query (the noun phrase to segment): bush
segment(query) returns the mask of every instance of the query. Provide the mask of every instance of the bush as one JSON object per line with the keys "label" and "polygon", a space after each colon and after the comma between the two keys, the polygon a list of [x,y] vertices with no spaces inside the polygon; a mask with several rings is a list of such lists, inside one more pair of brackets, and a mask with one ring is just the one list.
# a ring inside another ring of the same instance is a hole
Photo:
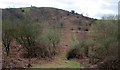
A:
{"label": "bush", "polygon": [[75,58],[79,59],[83,59],[83,53],[84,52],[80,51],[80,48],[76,46],[75,47],[75,48],[70,49],[67,54],[66,56],[68,60],[71,59]]}
{"label": "bush", "polygon": [[73,33],[71,33],[71,40],[70,38],[71,45],[71,49],[69,51],[67,55],[67,59],[75,58],[79,58],[80,59],[86,57],[90,56],[89,55],[89,49],[90,43],[92,46],[92,43],[91,42],[86,40],[87,41],[84,41],[80,39],[80,40],[76,38],[75,34]]}
{"label": "bush", "polygon": [[56,54],[56,49],[59,45],[60,41],[60,35],[58,31],[54,29],[51,29],[50,26],[46,27],[46,25],[43,25],[38,23],[34,23],[34,24],[31,22],[29,22],[25,20],[24,22],[23,20],[23,23],[18,24],[15,39],[16,37],[17,42],[21,44],[26,50],[26,54],[25,56],[29,58],[30,57],[37,57],[39,56],[41,58],[50,57],[50,58],[54,55]]}
{"label": "bush", "polygon": [[80,42],[72,46],[68,53],[67,54],[67,59],[69,59],[76,58],[81,59],[85,57],[89,57],[88,56],[89,49],[87,43],[82,41],[78,41]]}
{"label": "bush", "polygon": [[[57,30],[57,25],[54,29],[51,25],[47,26],[43,24],[48,24],[50,23],[40,22],[42,23],[37,23],[31,20],[30,19],[28,14],[26,14],[24,15],[25,19],[13,20],[11,20],[7,19],[9,20],[4,19],[3,28],[2,38],[3,42],[3,46],[4,46],[8,55],[9,52],[10,44],[12,41],[12,39],[16,40],[18,44],[19,43],[26,51],[25,52],[25,57],[37,57],[37,56],[45,58],[46,57],[50,57],[56,54],[57,53],[56,49],[59,45],[60,41],[60,33],[58,29]],[[57,21],[56,22],[57,24]]]}
{"label": "bush", "polygon": [[19,23],[17,27],[16,32],[15,38],[18,43],[19,43],[26,49],[28,56],[29,57],[33,56],[33,54],[36,49],[35,50],[36,46],[36,39],[39,35],[40,37],[41,32],[41,28],[39,24],[35,23],[34,24],[25,20],[24,19],[23,23]]}
{"label": "bush", "polygon": [[[93,47],[96,49],[95,54],[96,52],[96,56],[103,58],[107,57],[108,56],[117,56],[118,46],[117,47],[118,43],[117,38],[118,32],[117,31],[118,29],[117,22],[116,20],[113,24],[113,21],[109,20],[104,20],[102,21],[97,21],[95,25],[92,27],[92,31],[94,36],[95,46],[97,47]],[[115,51],[113,51],[114,48]]]}
{"label": "bush", "polygon": [[98,58],[102,60],[103,60],[108,59],[106,60],[107,62],[107,63],[104,64],[108,65],[108,67],[111,63],[109,65],[107,64],[108,62],[109,63],[109,59],[111,60],[113,59],[108,57],[113,57],[118,58],[118,38],[117,40],[118,36],[118,24],[117,20],[113,18],[112,20],[110,16],[110,20],[107,16],[107,19],[105,16],[105,19],[99,20],[96,21],[95,24],[93,24],[91,29],[90,32],[93,42],[94,40],[94,45],[91,50],[93,50],[90,52],[94,53],[92,57],[90,58],[94,59]]}
{"label": "bush", "polygon": [[67,59],[69,60],[70,59],[76,58],[78,54],[76,53],[78,53],[78,49],[76,48],[72,49],[71,48],[67,55]]}
{"label": "bush", "polygon": [[42,35],[41,40],[42,38],[42,43],[46,45],[45,46],[49,49],[49,54],[50,52],[51,56],[55,55],[57,53],[56,49],[57,49],[58,46],[59,48],[60,42],[61,38],[60,40],[61,36],[61,35],[58,29],[55,29],[47,27],[47,29],[45,28]]}
{"label": "bush", "polygon": [[10,20],[6,19],[7,20],[3,20],[2,27],[2,39],[3,47],[4,47],[8,57],[9,54],[10,48],[10,45],[13,39],[15,31],[15,27],[13,26],[15,26]]}
{"label": "bush", "polygon": [[120,60],[116,58],[111,58],[107,59],[104,63],[105,64],[98,64],[98,66],[100,69],[101,70],[104,68],[104,69],[109,70],[119,70],[120,64]]}

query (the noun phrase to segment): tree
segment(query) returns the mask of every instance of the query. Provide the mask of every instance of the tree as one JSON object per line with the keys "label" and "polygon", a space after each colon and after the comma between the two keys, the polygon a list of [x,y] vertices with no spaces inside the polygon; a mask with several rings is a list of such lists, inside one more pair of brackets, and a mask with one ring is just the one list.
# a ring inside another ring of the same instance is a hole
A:
{"label": "tree", "polygon": [[71,10],[71,13],[74,14],[76,12],[73,10]]}
{"label": "tree", "polygon": [[110,17],[104,17],[104,19],[100,20],[98,20],[94,23],[96,24],[93,24],[91,28],[90,33],[91,36],[93,41],[94,41],[94,45],[92,49],[94,49],[91,51],[95,54],[93,55],[95,59],[95,57],[102,59],[103,60],[107,59],[105,60],[112,59],[113,61],[113,57],[116,58],[118,58],[118,38],[117,40],[118,36],[118,23],[116,19],[115,20],[114,15],[112,19],[111,15]]}
{"label": "tree", "polygon": [[3,45],[5,48],[7,55],[8,57],[10,49],[10,45],[14,36],[14,30],[15,32],[14,26],[12,22],[10,20],[6,19],[7,20],[3,20],[2,29],[2,41]]}
{"label": "tree", "polygon": [[38,40],[42,40],[42,44],[43,42],[47,47],[48,49],[49,47],[49,53],[53,55],[55,55],[56,51],[56,48],[59,47],[60,42],[61,38],[60,40],[61,36],[59,28],[52,28],[52,27],[48,25],[44,25],[46,26],[44,27],[41,39]]}
{"label": "tree", "polygon": [[20,43],[24,48],[25,46],[26,51],[27,49],[28,57],[30,57],[34,55],[34,53],[36,45],[36,38],[41,35],[39,34],[43,31],[41,31],[41,27],[40,27],[39,23],[32,23],[32,22],[27,20],[27,19],[24,20],[20,22],[22,23],[19,23],[16,30],[16,34],[15,37],[18,43]]}

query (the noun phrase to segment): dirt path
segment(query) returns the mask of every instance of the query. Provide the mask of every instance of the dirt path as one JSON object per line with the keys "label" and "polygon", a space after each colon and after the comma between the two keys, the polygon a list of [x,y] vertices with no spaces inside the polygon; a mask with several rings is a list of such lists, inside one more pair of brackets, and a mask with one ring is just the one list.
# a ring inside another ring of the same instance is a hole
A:
{"label": "dirt path", "polygon": [[62,38],[61,47],[63,51],[63,52],[67,52],[70,48],[70,34],[66,28],[65,27],[62,31],[62,35],[61,33]]}

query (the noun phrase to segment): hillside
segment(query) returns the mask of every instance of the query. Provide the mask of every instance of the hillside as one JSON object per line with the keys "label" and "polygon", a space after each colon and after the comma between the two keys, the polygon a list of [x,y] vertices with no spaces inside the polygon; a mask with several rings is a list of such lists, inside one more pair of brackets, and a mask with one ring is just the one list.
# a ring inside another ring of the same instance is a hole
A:
{"label": "hillside", "polygon": [[[54,58],[51,58],[51,55],[49,56],[47,61],[49,61],[47,64],[46,60],[41,59],[41,58],[45,58],[42,53],[41,55],[38,59],[34,58],[28,59],[21,57],[21,54],[25,52],[25,49],[20,46],[22,45],[17,43],[16,44],[16,40],[14,40],[14,36],[12,37],[12,41],[10,49],[10,56],[5,55],[5,53],[3,50],[3,61],[4,61],[3,65],[4,67],[6,63],[7,64],[9,65],[5,67],[10,67],[10,65],[14,67],[15,64],[17,68],[18,67],[20,66],[23,67],[27,67],[27,64],[32,64],[34,69],[35,66],[39,68],[39,64],[46,64],[44,65],[40,65],[40,67],[46,68],[45,65],[52,67],[54,67],[54,65],[57,65],[57,67],[68,67],[72,68],[72,64],[73,66],[73,68],[80,67],[80,64],[74,60],[72,61],[67,60],[66,57],[67,54],[71,48],[73,44],[76,44],[78,40],[84,41],[88,39],[88,33],[91,26],[96,20],[92,18],[85,16],[84,16],[81,14],[79,14],[72,10],[71,12],[64,10],[55,8],[47,7],[39,7],[41,8],[35,7],[27,7],[23,8],[11,8],[3,9],[2,11],[3,15],[2,16],[3,22],[3,26],[8,26],[4,24],[6,23],[10,23],[14,26],[10,26],[14,28],[15,25],[18,24],[25,23],[24,26],[28,26],[27,25],[26,23],[30,23],[34,24],[36,23],[41,24],[46,26],[48,25],[47,29],[48,31],[52,29],[58,29],[57,33],[61,35],[60,44],[58,48],[57,49],[58,51],[56,52],[61,52]],[[73,35],[75,40],[76,41],[72,41],[71,39]],[[44,48],[44,46],[46,47],[46,43],[45,45],[40,45],[39,46]],[[48,51],[48,54],[50,49],[50,48],[46,50]],[[24,22],[22,21],[26,19],[26,21]],[[44,26],[42,26],[43,28],[44,30]],[[77,66],[73,65],[76,64]],[[43,31],[43,32],[47,33],[44,31]],[[20,33],[18,32],[17,32],[18,34]],[[21,48],[23,49],[21,50],[20,50]],[[39,48],[38,51],[40,51]],[[50,64],[52,63],[53,65]],[[52,49],[54,49],[53,47]],[[54,50],[56,51],[56,49]],[[45,51],[44,53],[46,53]],[[52,55],[54,55],[53,53]],[[49,58],[50,56],[50,60]],[[23,30],[24,32],[24,29]],[[29,35],[29,32],[28,33]],[[50,40],[51,42],[51,39]],[[51,46],[51,43],[50,44]],[[3,49],[4,51],[4,48]]]}
{"label": "hillside", "polygon": [[[92,18],[87,17],[77,13],[72,10],[71,12],[64,10],[55,8],[47,7],[39,7],[41,8],[33,7],[28,7],[24,8],[13,8],[3,9],[2,11],[3,15],[3,19],[7,18],[15,20],[13,19],[20,19],[24,18],[25,13],[26,14],[30,15],[27,17],[31,19],[31,20],[39,22],[46,21],[46,20],[50,22],[49,23],[53,24],[52,23],[56,21],[54,20],[61,20],[62,23],[63,21],[63,27],[68,27],[64,24],[68,24],[68,25],[70,24],[82,26],[80,25],[89,25],[93,23],[94,19]],[[65,22],[69,22],[70,23],[65,23]]]}
{"label": "hillside", "polygon": [[[27,7],[25,8],[13,8],[3,9],[3,20],[8,18],[9,19],[12,21],[13,20],[15,22],[14,20],[20,20],[24,19],[24,15],[27,14],[28,16],[26,17],[30,19],[28,20],[32,20],[32,22],[36,22],[41,23],[41,22],[46,23],[46,22],[51,25],[52,25],[53,29],[54,27],[61,28],[61,32],[63,35],[62,34],[64,40],[65,39],[63,42],[66,43],[63,45],[67,45],[71,44],[67,41],[71,41],[69,39],[71,38],[69,37],[71,32],[73,31],[77,34],[75,35],[81,36],[81,38],[87,38],[85,37],[86,33],[80,32],[78,31],[88,31],[91,25],[94,23],[95,19],[87,17],[88,16],[84,16],[81,14],[79,14],[73,11],[70,12],[65,10],[55,8],[47,7],[39,7],[41,8],[33,7]],[[80,33],[77,33],[78,32]]]}

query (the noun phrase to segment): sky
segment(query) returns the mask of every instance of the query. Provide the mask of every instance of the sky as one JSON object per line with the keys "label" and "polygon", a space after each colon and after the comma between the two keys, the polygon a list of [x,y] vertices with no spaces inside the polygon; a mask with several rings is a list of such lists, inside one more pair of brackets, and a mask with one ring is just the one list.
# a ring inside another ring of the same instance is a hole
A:
{"label": "sky", "polygon": [[27,7],[31,7],[32,4],[32,6],[41,7],[53,7],[66,10],[70,11],[73,10],[78,13],[81,14],[85,15],[83,16],[88,16],[92,18],[96,18],[98,19],[102,17],[103,16],[113,14],[113,15],[117,15],[118,13],[118,4],[119,0],[0,0],[0,8],[12,8]]}

